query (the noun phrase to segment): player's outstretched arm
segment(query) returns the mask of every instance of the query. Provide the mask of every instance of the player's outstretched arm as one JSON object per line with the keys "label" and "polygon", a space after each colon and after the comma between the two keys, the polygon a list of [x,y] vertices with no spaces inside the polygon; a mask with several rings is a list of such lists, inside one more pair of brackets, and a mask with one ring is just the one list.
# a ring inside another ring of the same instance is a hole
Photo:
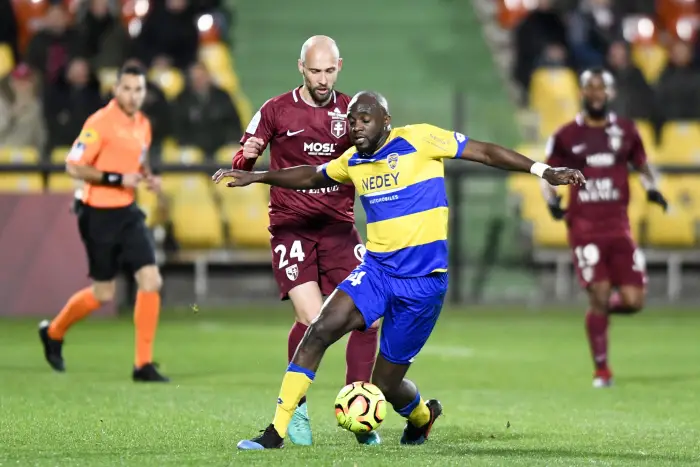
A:
{"label": "player's outstretched arm", "polygon": [[259,171],[251,172],[233,169],[220,169],[212,176],[212,180],[218,184],[223,180],[228,178],[233,179],[227,183],[227,187],[241,187],[249,185],[253,183],[261,183],[284,188],[295,189],[308,189],[329,187],[338,183],[331,180],[324,175],[320,166],[313,166],[305,165],[273,171]]}
{"label": "player's outstretched arm", "polygon": [[538,175],[552,185],[585,184],[585,179],[579,170],[565,168],[554,168],[542,163],[536,162],[517,152],[492,143],[478,141],[470,138],[462,151],[460,158],[477,162],[494,167],[511,171],[529,172]]}

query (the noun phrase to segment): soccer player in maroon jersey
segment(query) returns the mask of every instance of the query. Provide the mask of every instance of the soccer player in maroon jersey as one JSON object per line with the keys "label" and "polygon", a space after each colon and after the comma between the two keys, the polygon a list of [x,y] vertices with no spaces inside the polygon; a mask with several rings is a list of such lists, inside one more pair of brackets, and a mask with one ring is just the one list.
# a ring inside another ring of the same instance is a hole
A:
{"label": "soccer player in maroon jersey", "polygon": [[632,238],[627,210],[629,199],[629,166],[640,173],[649,201],[658,204],[665,210],[668,204],[656,187],[656,180],[649,166],[641,139],[633,122],[608,111],[608,104],[614,93],[614,79],[610,73],[602,69],[591,69],[582,73],[580,80],[583,110],[575,119],[558,130],[547,144],[547,164],[554,167],[563,166],[579,169],[587,180],[585,186],[571,186],[569,206],[565,211],[560,205],[561,199],[548,183],[542,183],[542,191],[554,219],[564,219],[567,224],[569,243],[573,251],[575,266],[580,283],[588,291],[590,307],[586,315],[586,330],[595,367],[593,387],[609,387],[613,381],[607,355],[609,314],[634,314],[643,308],[647,281],[644,256]]}
{"label": "soccer player in maroon jersey", "polygon": [[[354,187],[350,185],[336,185],[328,188],[300,190],[271,187],[269,213],[274,275],[279,287],[281,299],[291,299],[296,320],[288,336],[288,360],[292,358],[309,325],[319,315],[324,295],[329,295],[362,260],[365,248],[354,224]],[[342,66],[337,45],[330,37],[314,35],[302,45],[298,68],[303,78],[303,85],[267,101],[253,117],[241,141],[242,147],[233,159],[232,168],[250,171],[266,146],[270,144],[270,169],[275,170],[302,165],[320,165],[338,157],[351,146],[347,129],[346,111],[351,97],[335,91],[334,86]],[[376,356],[377,340],[377,322],[364,332],[354,330],[349,337],[346,352],[346,382],[369,381]],[[294,414],[289,430],[289,437],[294,444],[311,445],[312,437],[305,397]],[[379,438],[376,433],[357,437],[362,444],[379,444]]]}

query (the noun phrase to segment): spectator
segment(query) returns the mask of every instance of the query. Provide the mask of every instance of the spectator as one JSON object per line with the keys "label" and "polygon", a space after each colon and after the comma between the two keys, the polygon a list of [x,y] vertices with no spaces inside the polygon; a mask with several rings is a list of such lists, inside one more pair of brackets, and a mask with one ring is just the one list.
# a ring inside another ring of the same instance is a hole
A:
{"label": "spectator", "polygon": [[537,7],[516,27],[514,40],[515,52],[515,63],[513,74],[515,79],[525,90],[529,89],[531,75],[537,65],[538,61],[547,45],[555,44],[566,48],[566,32],[564,23],[557,12],[553,10],[550,0],[540,0]]}
{"label": "spectator", "polygon": [[83,58],[75,58],[68,64],[57,83],[48,90],[45,105],[45,116],[49,132],[49,150],[62,146],[70,146],[79,133],[85,120],[103,105],[100,95],[99,83],[87,60]]}
{"label": "spectator", "polygon": [[612,43],[607,55],[607,66],[615,77],[616,81],[616,96],[612,103],[612,109],[622,116],[633,119],[652,119],[654,103],[653,98],[653,90],[646,81],[640,70],[631,63],[628,44],[623,41],[617,41]]}
{"label": "spectator", "polygon": [[537,67],[551,67],[555,68],[560,67],[565,67],[567,64],[567,49],[560,44],[548,44],[544,49],[537,63]]}
{"label": "spectator", "polygon": [[622,36],[621,23],[614,13],[610,0],[582,0],[580,6],[571,16],[569,23],[568,36],[575,64],[578,69],[583,69],[595,66],[599,66],[604,63],[605,55],[611,43]]}
{"label": "spectator", "polygon": [[208,156],[212,156],[218,149],[227,144],[239,141],[242,135],[241,123],[231,98],[226,92],[213,84],[205,65],[197,63],[189,69],[188,83],[185,90],[179,95],[175,102],[175,120],[176,138],[181,145],[191,145],[201,148]]}
{"label": "spectator", "polygon": [[153,6],[145,20],[139,39],[140,49],[145,62],[152,66],[155,61],[166,61],[183,70],[196,61],[197,57],[199,33],[196,24],[194,10],[188,0],[165,0],[164,6],[157,2],[152,2]]}
{"label": "spectator", "polygon": [[669,62],[657,82],[656,97],[656,120],[659,125],[668,120],[691,120],[700,119],[700,74],[691,66],[692,58],[692,50],[690,45],[684,42],[676,41],[670,49]]}
{"label": "spectator", "polygon": [[[160,152],[164,139],[172,134],[172,127],[171,108],[163,92],[159,87],[149,80],[147,83],[147,92],[142,111],[149,119],[152,127],[152,153],[157,154]],[[129,59],[123,65],[135,65],[141,67],[145,66],[140,60],[136,59]]]}
{"label": "spectator", "polygon": [[89,0],[83,12],[79,15],[78,30],[80,37],[81,48],[80,55],[88,58],[94,70],[105,67],[112,68],[120,68],[130,52],[130,38],[119,19],[119,11],[110,11],[110,0]]}
{"label": "spectator", "polygon": [[37,93],[35,80],[30,68],[25,64],[20,64],[10,73],[7,89],[0,91],[0,146],[12,146],[17,147],[30,146],[42,150],[46,141],[46,132],[43,121],[41,103]]}
{"label": "spectator", "polygon": [[3,43],[8,44],[12,50],[14,59],[16,64],[18,57],[18,30],[14,12],[12,7],[11,0],[0,0],[0,44]]}
{"label": "spectator", "polygon": [[53,4],[48,9],[44,19],[42,29],[30,40],[27,51],[26,58],[27,63],[40,73],[43,85],[50,85],[59,79],[61,71],[67,64],[71,56],[75,53],[79,38],[73,29],[69,27],[69,15],[61,4]]}

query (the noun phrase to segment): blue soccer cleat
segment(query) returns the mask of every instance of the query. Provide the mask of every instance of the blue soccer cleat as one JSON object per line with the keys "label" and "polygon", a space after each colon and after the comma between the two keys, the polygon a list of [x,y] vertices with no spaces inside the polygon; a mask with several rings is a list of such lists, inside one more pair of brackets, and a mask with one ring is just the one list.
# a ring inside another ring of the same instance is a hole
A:
{"label": "blue soccer cleat", "polygon": [[308,414],[307,403],[305,402],[297,407],[292,417],[288,430],[289,439],[296,445],[308,446],[312,445],[312,433]]}
{"label": "blue soccer cleat", "polygon": [[403,445],[416,445],[423,444],[427,439],[433,425],[437,418],[442,415],[442,406],[440,402],[436,400],[430,400],[425,403],[430,411],[430,419],[423,427],[415,427],[408,420],[400,442]]}
{"label": "blue soccer cleat", "polygon": [[357,440],[360,444],[369,446],[374,445],[381,445],[381,439],[378,432],[372,431],[372,432],[360,434],[355,434]]}
{"label": "blue soccer cleat", "polygon": [[242,440],[237,444],[237,448],[241,450],[253,450],[276,449],[284,448],[284,441],[271,423],[265,430],[261,430],[262,434],[259,436],[250,440]]}

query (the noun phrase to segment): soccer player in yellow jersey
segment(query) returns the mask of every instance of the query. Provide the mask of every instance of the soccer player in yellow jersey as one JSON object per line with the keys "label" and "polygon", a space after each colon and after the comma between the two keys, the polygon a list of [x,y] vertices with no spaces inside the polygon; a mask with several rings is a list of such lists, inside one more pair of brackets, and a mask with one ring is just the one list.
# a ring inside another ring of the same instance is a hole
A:
{"label": "soccer player in yellow jersey", "polygon": [[312,322],[287,369],[280,391],[274,421],[257,438],[238,442],[238,449],[255,450],[283,447],[288,425],[299,401],[310,387],[326,348],[353,330],[365,328],[383,316],[380,349],[371,380],[379,387],[397,412],[408,419],[401,444],[421,444],[426,440],[434,422],[443,410],[438,400],[424,401],[414,383],[404,378],[409,366],[426,342],[439,316],[448,284],[447,263],[448,206],[444,178],[443,158],[455,158],[469,160],[512,171],[530,172],[546,180],[552,185],[583,184],[586,180],[578,170],[551,167],[494,144],[476,141],[458,133],[423,124],[392,129],[387,102],[380,94],[363,91],[354,97],[348,107],[348,120],[353,146],[339,158],[319,166],[300,166],[276,171],[254,172],[221,169],[213,177],[215,182],[233,178],[226,186],[235,187],[258,183],[294,189],[309,189],[325,187],[340,183],[352,183],[358,192],[367,216],[367,249],[363,262],[343,281],[326,301],[318,318]]}

